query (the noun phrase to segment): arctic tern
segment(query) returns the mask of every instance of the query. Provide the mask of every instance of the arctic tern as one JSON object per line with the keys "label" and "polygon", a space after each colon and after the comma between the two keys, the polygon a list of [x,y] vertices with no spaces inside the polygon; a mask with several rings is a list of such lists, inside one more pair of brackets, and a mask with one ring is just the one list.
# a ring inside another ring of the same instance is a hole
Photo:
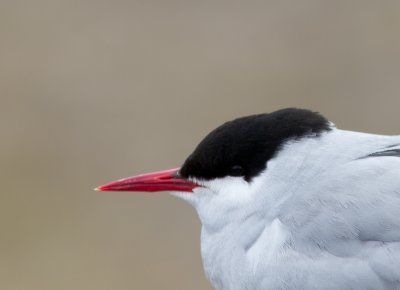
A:
{"label": "arctic tern", "polygon": [[226,123],[215,129],[204,138],[180,168],[125,178],[96,188],[101,191],[167,191],[189,202],[196,209],[202,224],[201,239],[201,251],[205,273],[216,290],[313,289],[400,289],[400,136],[387,136],[340,130],[320,114],[309,110],[290,108],[269,113],[242,117]]}

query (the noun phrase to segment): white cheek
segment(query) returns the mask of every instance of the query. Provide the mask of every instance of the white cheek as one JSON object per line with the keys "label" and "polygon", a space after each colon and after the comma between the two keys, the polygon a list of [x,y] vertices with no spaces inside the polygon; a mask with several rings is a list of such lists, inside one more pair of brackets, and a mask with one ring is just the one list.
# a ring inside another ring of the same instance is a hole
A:
{"label": "white cheek", "polygon": [[213,180],[209,182],[209,188],[215,192],[216,194],[221,195],[227,196],[232,194],[235,192],[243,192],[248,190],[249,186],[249,184],[241,177],[226,177],[219,179]]}
{"label": "white cheek", "polygon": [[266,172],[264,171],[258,176],[254,178],[251,182],[247,182],[243,177],[232,177],[230,176],[207,181],[203,180],[192,179],[190,180],[202,186],[194,188],[192,193],[182,192],[171,192],[171,194],[185,200],[191,204],[201,212],[218,211],[230,210],[234,208],[239,208],[244,209],[246,205],[253,204],[257,199],[258,194],[262,191]]}
{"label": "white cheek", "polygon": [[252,199],[253,193],[251,184],[246,181],[241,177],[226,177],[204,182],[204,184],[208,189],[208,193],[211,197],[215,203],[220,203],[234,205],[242,204]]}

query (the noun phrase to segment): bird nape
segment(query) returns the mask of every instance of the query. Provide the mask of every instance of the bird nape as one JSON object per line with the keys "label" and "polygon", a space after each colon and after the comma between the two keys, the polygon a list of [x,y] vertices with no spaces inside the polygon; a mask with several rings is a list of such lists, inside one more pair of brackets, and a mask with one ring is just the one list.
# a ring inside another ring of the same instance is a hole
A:
{"label": "bird nape", "polygon": [[212,284],[217,290],[277,289],[400,289],[400,193],[400,136],[387,136],[340,130],[319,113],[303,109],[289,108],[270,113],[242,117],[221,125],[206,136],[179,168],[124,178],[96,188],[101,191],[168,191],[192,204],[197,212],[202,224],[201,251],[205,273]]}

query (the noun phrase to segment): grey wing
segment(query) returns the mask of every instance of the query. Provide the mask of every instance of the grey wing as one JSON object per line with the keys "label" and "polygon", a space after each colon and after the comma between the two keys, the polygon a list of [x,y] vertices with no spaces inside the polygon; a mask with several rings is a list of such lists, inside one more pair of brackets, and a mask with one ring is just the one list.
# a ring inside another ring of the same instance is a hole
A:
{"label": "grey wing", "polygon": [[[400,149],[396,148],[397,149],[389,149],[381,151],[378,151],[370,154],[362,158],[380,157],[400,157]],[[395,145],[398,146],[400,145]]]}
{"label": "grey wing", "polygon": [[[374,152],[366,157],[372,160],[365,160],[379,164],[381,174],[377,173],[377,181],[373,188],[377,195],[376,213],[371,212],[371,216],[374,221],[371,227],[366,227],[360,232],[359,239],[366,244],[365,252],[370,255],[367,258],[371,267],[379,277],[385,281],[390,289],[400,289],[400,157],[400,149],[390,149],[376,152]],[[383,157],[393,157],[391,158],[381,158]]]}
{"label": "grey wing", "polygon": [[[310,213],[305,218],[299,210],[298,221],[302,237],[306,239],[305,244],[311,240],[329,255],[342,259],[343,264],[351,265],[355,273],[354,281],[366,281],[374,275],[382,286],[376,289],[400,289],[400,150],[392,149],[371,154],[363,158],[350,162],[331,171],[325,177],[321,177],[310,194],[298,202],[303,203],[299,208],[309,207]],[[339,273],[340,269],[332,269]],[[366,270],[359,271],[362,268]]]}

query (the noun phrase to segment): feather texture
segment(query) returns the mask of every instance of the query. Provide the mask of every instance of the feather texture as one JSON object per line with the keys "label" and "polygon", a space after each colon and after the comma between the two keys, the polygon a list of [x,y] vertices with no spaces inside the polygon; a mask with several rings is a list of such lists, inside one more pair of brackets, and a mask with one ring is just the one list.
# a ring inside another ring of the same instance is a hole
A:
{"label": "feather texture", "polygon": [[202,223],[202,254],[205,272],[215,288],[219,290],[296,289],[400,289],[400,160],[397,153],[400,149],[400,137],[382,136],[333,129],[316,138],[304,138],[287,142],[276,156],[268,161],[263,172],[249,182],[240,177],[229,176],[212,180],[195,180],[205,187],[196,189],[196,194],[190,197],[190,201],[196,208]]}

